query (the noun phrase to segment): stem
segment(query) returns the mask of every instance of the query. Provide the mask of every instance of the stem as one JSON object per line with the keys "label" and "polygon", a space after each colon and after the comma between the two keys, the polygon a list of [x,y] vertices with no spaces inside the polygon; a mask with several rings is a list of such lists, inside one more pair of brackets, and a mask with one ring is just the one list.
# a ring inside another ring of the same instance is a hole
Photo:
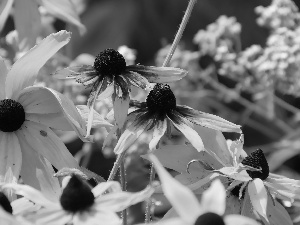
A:
{"label": "stem", "polygon": [[[124,161],[122,158],[120,166],[120,181],[122,189],[122,191],[126,191],[126,179],[125,168]],[[122,212],[122,215],[123,225],[127,225],[127,211],[125,208]]]}
{"label": "stem", "polygon": [[190,17],[192,10],[194,6],[197,1],[198,0],[190,0],[186,11],[179,28],[173,42],[168,54],[162,66],[165,67],[169,64],[172,57],[181,39],[183,32],[184,31]]}
{"label": "stem", "polygon": [[[146,206],[145,223],[150,223],[151,215],[151,211],[152,201],[150,197],[148,200],[147,198]],[[150,184],[154,181],[155,177],[155,170],[153,164],[151,164],[150,178],[150,182],[149,182]]]}

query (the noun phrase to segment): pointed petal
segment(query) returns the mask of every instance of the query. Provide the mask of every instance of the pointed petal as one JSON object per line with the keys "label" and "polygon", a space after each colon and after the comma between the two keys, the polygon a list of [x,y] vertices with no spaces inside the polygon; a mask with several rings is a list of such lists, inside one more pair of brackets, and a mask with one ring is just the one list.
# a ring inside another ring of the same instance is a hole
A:
{"label": "pointed petal", "polygon": [[0,2],[0,33],[4,27],[4,26],[9,15],[10,14],[13,2],[13,0],[4,0]]}
{"label": "pointed petal", "polygon": [[[5,63],[3,58],[0,55],[0,100],[5,99],[6,95],[5,97],[5,85],[7,74],[8,71]],[[0,15],[1,17],[1,13]]]}
{"label": "pointed petal", "polygon": [[146,78],[149,82],[154,83],[165,83],[177,81],[181,79],[187,75],[188,71],[182,69],[170,67],[158,67],[148,66],[136,65],[126,66],[126,71],[132,71],[140,74]]}
{"label": "pointed petal", "polygon": [[119,129],[122,129],[126,120],[128,112],[130,97],[128,91],[127,93],[123,93],[123,96],[113,95],[113,103],[114,115],[117,126],[118,124]]}
{"label": "pointed petal", "polygon": [[39,211],[35,216],[36,221],[35,222],[36,224],[51,225],[60,225],[69,224],[72,220],[72,214],[69,214],[60,208],[56,207],[57,208],[46,208]]}
{"label": "pointed petal", "polygon": [[240,215],[229,215],[225,216],[224,220],[225,224],[232,225],[230,224],[247,225],[260,225],[260,223],[259,223],[253,219]]}
{"label": "pointed petal", "polygon": [[158,121],[155,125],[153,129],[153,135],[151,140],[149,144],[149,148],[150,152],[151,152],[155,150],[157,145],[162,137],[165,133],[167,128],[167,119],[162,120],[164,121]]}
{"label": "pointed petal", "polygon": [[276,200],[274,200],[275,204],[274,206],[273,201],[272,199],[271,199],[269,195],[268,196],[267,215],[269,219],[270,224],[275,225],[292,225],[294,224],[291,219],[289,214],[285,208]]}
{"label": "pointed petal", "polygon": [[24,131],[19,134],[24,136],[21,136],[35,152],[44,156],[55,168],[59,170],[65,167],[76,168],[80,168],[77,162],[60,139],[52,130],[48,128],[43,125],[33,122],[25,121],[22,130]]}
{"label": "pointed petal", "polygon": [[206,210],[206,212],[212,212],[217,214],[221,216],[224,214],[226,206],[226,192],[224,187],[220,180],[214,180],[211,184],[210,188],[203,193],[201,200],[201,204],[204,210]]}
{"label": "pointed petal", "polygon": [[148,155],[153,164],[159,176],[164,193],[172,205],[183,220],[187,222],[194,223],[199,215],[201,215],[202,209],[197,199],[194,195],[192,191],[174,179],[163,167],[160,163],[158,159],[153,155]]}
{"label": "pointed petal", "polygon": [[186,118],[193,123],[197,124],[198,125],[212,129],[217,130],[224,132],[233,132],[242,133],[241,129],[240,128],[241,126],[230,122],[218,116],[211,114],[202,112],[191,108],[186,106],[177,106],[177,110],[182,116]]}
{"label": "pointed petal", "polygon": [[73,221],[72,221],[74,225],[81,225],[85,224],[90,225],[98,225],[100,220],[101,225],[102,224],[109,225],[121,225],[122,223],[121,219],[119,218],[117,214],[107,210],[97,211],[95,211],[92,207],[91,211],[85,211],[81,213],[76,213],[73,218]]}
{"label": "pointed petal", "polygon": [[15,0],[14,3],[14,21],[15,27],[18,33],[19,46],[19,50],[22,52],[26,52],[36,44],[36,40],[40,32],[41,28],[41,17],[38,9],[38,5],[36,1],[28,0]]}
{"label": "pointed petal", "polygon": [[123,75],[123,76],[128,82],[134,86],[138,87],[139,88],[146,89],[150,84],[146,78],[142,76],[138,73],[131,71],[128,72],[124,74]]}
{"label": "pointed petal", "polygon": [[69,79],[75,78],[80,75],[82,74],[88,77],[93,77],[97,75],[95,70],[93,66],[91,65],[82,65],[78,66],[74,66],[68,67],[61,69],[58,70],[53,73],[53,77],[59,79],[64,79],[71,78]]}
{"label": "pointed petal", "polygon": [[175,127],[183,133],[183,134],[193,146],[194,147],[200,152],[205,150],[204,145],[201,138],[198,134],[192,127],[193,126],[187,119],[183,117],[178,113],[174,111],[173,113],[168,115],[168,117],[173,123]]}
{"label": "pointed petal", "polygon": [[[17,137],[14,133],[5,133],[0,131],[0,183],[4,182],[5,183],[17,183],[19,178],[20,173],[22,164],[22,156],[21,149],[19,141]],[[9,190],[5,191],[8,197],[12,200],[12,192]]]}
{"label": "pointed petal", "polygon": [[248,191],[252,205],[256,212],[260,215],[268,222],[267,212],[268,196],[267,192],[265,188],[262,180],[258,178],[257,178],[250,182],[249,181],[248,190]]}
{"label": "pointed petal", "polygon": [[154,193],[154,189],[149,186],[142,191],[133,193],[127,192],[117,192],[104,195],[96,199],[96,206],[95,206],[99,211],[102,210],[106,210],[114,212],[119,212],[129,207],[129,206],[137,204],[139,202],[145,201],[147,199]]}
{"label": "pointed petal", "polygon": [[68,23],[70,23],[78,27],[80,34],[84,34],[86,32],[86,28],[80,21],[80,19],[76,10],[76,8],[72,1],[66,0],[41,0],[41,1],[43,5],[49,13],[58,18]]}
{"label": "pointed petal", "polygon": [[99,94],[96,101],[100,101],[105,99],[111,97],[114,92],[114,85],[108,85],[106,89],[101,93]]}
{"label": "pointed petal", "polygon": [[6,81],[6,94],[7,98],[17,99],[21,90],[33,84],[36,78],[41,67],[43,67],[46,62],[50,58],[61,48],[69,42],[70,37],[70,33],[65,31],[61,31],[50,35],[44,39],[37,45],[28,51],[25,55],[15,62],[11,69],[8,73]]}
{"label": "pointed petal", "polygon": [[[98,113],[98,112],[93,109],[94,111],[94,116],[92,126],[93,128],[108,127],[113,127],[113,125],[106,120],[105,120],[103,116]],[[87,124],[89,112],[90,111],[88,107],[85,105],[76,105],[76,107],[78,110],[81,116],[86,122]]]}
{"label": "pointed petal", "polygon": [[120,185],[121,184],[115,181],[106,181],[108,182],[104,182],[100,183],[92,189],[92,193],[94,194],[95,198],[99,198],[98,197],[106,192],[121,192],[122,190]]}

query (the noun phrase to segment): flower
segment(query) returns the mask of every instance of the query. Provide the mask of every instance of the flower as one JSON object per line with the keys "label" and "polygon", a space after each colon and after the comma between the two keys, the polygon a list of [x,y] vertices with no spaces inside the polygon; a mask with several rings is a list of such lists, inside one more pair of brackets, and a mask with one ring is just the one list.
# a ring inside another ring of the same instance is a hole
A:
{"label": "flower", "polygon": [[86,125],[73,103],[63,95],[51,89],[38,86],[32,86],[37,76],[40,69],[46,62],[50,58],[62,47],[67,44],[70,38],[70,34],[65,31],[61,31],[50,35],[29,51],[13,65],[11,69],[8,71],[1,57],[0,60],[0,169],[0,183],[6,183],[17,182],[20,175],[25,183],[30,185],[47,193],[49,198],[55,197],[58,193],[59,185],[57,180],[51,176],[54,172],[51,164],[57,169],[61,169],[64,167],[78,168],[78,164],[61,140],[57,136],[52,129],[67,130],[75,130],[80,137],[84,136],[86,131]]}
{"label": "flower", "polygon": [[234,225],[232,224],[241,225],[259,225],[256,221],[240,215],[227,215],[223,217],[226,206],[226,192],[224,187],[219,180],[214,180],[209,189],[203,193],[200,204],[199,204],[198,200],[190,189],[186,187],[172,177],[163,167],[154,155],[150,154],[149,157],[153,164],[159,176],[164,194],[176,211],[176,216],[167,213],[162,220],[158,222],[158,224],[199,225],[211,224],[222,225]]}
{"label": "flower", "polygon": [[41,16],[39,10],[39,5],[43,6],[49,13],[58,18],[62,20],[72,24],[78,27],[80,32],[84,33],[86,29],[84,25],[80,21],[78,14],[76,11],[75,5],[72,1],[68,0],[21,0],[8,0],[1,3],[0,8],[0,31],[2,30],[13,6],[14,6],[14,22],[17,32],[18,30],[19,48],[20,51],[26,51],[35,45],[37,36],[39,36],[41,28]]}
{"label": "flower", "polygon": [[[137,65],[130,65],[126,66],[126,62],[123,56],[117,51],[113,49],[106,49],[99,54],[96,58],[93,65],[89,65],[70,67],[60,70],[55,73],[55,77],[60,79],[71,78],[76,78],[77,82],[81,83],[87,87],[92,87],[92,89],[87,104],[90,108],[94,108],[95,101],[107,98],[107,97],[112,96],[116,122],[119,128],[123,127],[127,114],[130,99],[129,94],[131,85],[144,89],[150,85],[149,82],[158,83],[178,81],[187,74],[187,71],[178,68],[166,67],[156,67]],[[93,115],[93,113],[91,109],[88,127],[88,134],[89,136]]]}
{"label": "flower", "polygon": [[177,105],[175,97],[168,84],[156,84],[154,88],[150,92],[147,97],[146,102],[132,102],[132,106],[134,106],[138,109],[128,114],[128,121],[133,121],[131,125],[123,132],[114,150],[117,155],[125,151],[128,147],[134,143],[143,132],[151,130],[153,134],[152,140],[150,141],[149,146],[150,151],[153,151],[161,138],[165,133],[170,122],[179,130],[181,131],[188,140],[199,152],[204,150],[204,146],[201,138],[196,131],[192,128],[194,124],[213,129],[226,132],[241,132],[240,126],[232,123],[224,119],[214,115],[198,111],[186,106]]}
{"label": "flower", "polygon": [[45,207],[38,211],[34,219],[37,224],[52,225],[61,225],[68,224],[72,221],[74,225],[89,224],[98,224],[100,220],[102,224],[121,224],[120,219],[116,213],[125,209],[129,206],[142,201],[150,197],[154,190],[151,186],[148,187],[142,191],[134,193],[123,192],[119,183],[114,181],[100,183],[92,189],[82,180],[78,176],[74,175],[72,176],[68,176],[63,179],[63,190],[61,196],[55,202],[51,202],[37,190],[27,185],[13,184],[6,185],[6,187],[12,188],[19,194],[38,205]]}

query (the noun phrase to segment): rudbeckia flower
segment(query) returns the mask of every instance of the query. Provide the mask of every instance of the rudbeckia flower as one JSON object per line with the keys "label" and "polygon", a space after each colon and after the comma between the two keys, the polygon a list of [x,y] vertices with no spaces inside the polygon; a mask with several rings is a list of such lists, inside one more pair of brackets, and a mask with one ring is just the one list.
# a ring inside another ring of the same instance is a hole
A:
{"label": "rudbeckia flower", "polygon": [[240,215],[229,215],[223,216],[226,206],[226,192],[224,187],[219,180],[213,181],[209,189],[203,193],[200,203],[198,200],[190,189],[183,185],[172,177],[163,167],[154,155],[150,154],[149,158],[152,162],[158,174],[164,194],[176,211],[175,215],[166,214],[162,220],[152,224],[170,225],[168,224],[177,225],[204,225],[208,224],[221,225],[259,225],[256,221]]}
{"label": "rudbeckia flower", "polygon": [[157,148],[156,147],[159,141],[166,131],[171,122],[187,139],[199,152],[204,150],[204,146],[201,138],[193,128],[193,124],[220,131],[227,132],[241,132],[240,126],[230,122],[220,117],[207,113],[195,110],[187,106],[177,105],[175,96],[170,88],[168,84],[156,84],[147,97],[146,102],[132,102],[132,106],[136,108],[136,109],[128,115],[128,122],[133,121],[123,133],[120,138],[114,150],[117,155],[125,151],[128,147],[134,143],[143,132],[151,130],[153,137],[149,144],[150,152]]}
{"label": "rudbeckia flower", "polygon": [[0,62],[0,183],[6,183],[17,182],[20,175],[25,183],[45,192],[48,193],[51,198],[58,194],[59,184],[52,176],[54,172],[51,163],[56,169],[61,169],[65,167],[78,168],[78,164],[58,136],[54,133],[52,129],[66,130],[75,130],[79,136],[83,137],[86,132],[86,125],[73,103],[63,95],[51,89],[33,85],[40,69],[46,62],[50,58],[70,40],[70,33],[64,31],[50,35],[29,51],[13,65],[9,72],[1,57]]}
{"label": "rudbeckia flower", "polygon": [[142,191],[134,193],[123,192],[119,183],[114,181],[100,183],[92,189],[82,180],[76,175],[68,176],[63,179],[63,190],[61,196],[55,202],[51,202],[42,195],[42,193],[31,187],[26,185],[13,184],[5,186],[15,189],[16,193],[23,196],[38,205],[44,207],[38,211],[34,219],[37,224],[50,225],[64,225],[72,222],[74,225],[97,224],[122,224],[116,212],[122,211],[131,205],[135,204],[149,198],[154,191],[154,190],[150,185]]}
{"label": "rudbeckia flower", "polygon": [[69,0],[5,0],[0,2],[0,31],[2,30],[8,17],[11,12],[12,6],[14,7],[14,13],[13,15],[15,27],[18,33],[19,47],[19,51],[27,51],[36,44],[36,40],[40,33],[41,27],[41,16],[39,10],[40,5],[44,7],[50,14],[68,23],[70,23],[78,27],[80,32],[84,33],[86,29],[84,25],[80,21],[75,5]]}
{"label": "rudbeckia flower", "polygon": [[[81,83],[87,87],[92,87],[92,89],[87,104],[91,110],[94,106],[96,99],[100,100],[112,96],[114,112],[115,112],[115,119],[119,128],[123,127],[127,114],[130,99],[129,94],[131,85],[144,89],[150,86],[149,82],[156,83],[160,83],[171,82],[179,80],[187,74],[187,71],[178,68],[166,67],[156,67],[137,65],[130,65],[126,66],[126,62],[123,56],[117,51],[113,49],[106,49],[99,54],[96,58],[93,65],[89,65],[70,67],[57,71],[55,77],[60,79],[71,78],[75,78],[78,83]],[[93,114],[92,109],[90,112],[90,117],[88,125],[88,134],[89,134],[92,122]]]}

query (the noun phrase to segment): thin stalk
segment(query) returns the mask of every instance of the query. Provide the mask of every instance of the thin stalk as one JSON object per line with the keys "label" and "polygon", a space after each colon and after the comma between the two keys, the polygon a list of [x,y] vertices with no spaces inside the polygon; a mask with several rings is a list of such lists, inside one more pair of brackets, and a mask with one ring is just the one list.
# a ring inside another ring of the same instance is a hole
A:
{"label": "thin stalk", "polygon": [[[151,198],[149,198],[146,203],[146,210],[145,219],[145,223],[150,223],[151,215],[152,202]],[[153,164],[151,164],[150,179],[150,184],[154,181],[155,177],[155,170]]]}
{"label": "thin stalk", "polygon": [[[126,175],[124,161],[122,158],[120,166],[120,181],[122,189],[122,191],[126,191]],[[125,208],[122,212],[122,215],[123,225],[127,225],[127,211]]]}

